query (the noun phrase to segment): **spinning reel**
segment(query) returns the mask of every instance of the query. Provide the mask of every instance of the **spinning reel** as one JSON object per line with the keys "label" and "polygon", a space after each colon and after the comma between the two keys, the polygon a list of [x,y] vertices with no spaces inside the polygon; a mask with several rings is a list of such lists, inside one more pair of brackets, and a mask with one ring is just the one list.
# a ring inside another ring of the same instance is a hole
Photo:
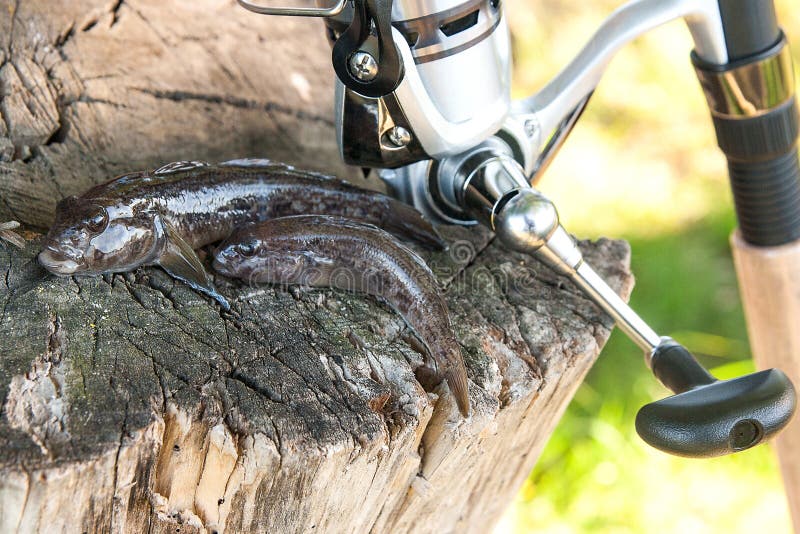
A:
{"label": "spinning reel", "polygon": [[238,0],[243,7],[261,14],[325,17],[336,75],[336,127],[341,155],[346,163],[375,169],[397,196],[439,223],[488,226],[508,248],[531,254],[575,283],[641,348],[652,371],[675,395],[644,406],[637,415],[636,429],[646,442],[664,451],[685,456],[714,456],[747,449],[771,437],[788,423],[796,407],[794,388],[784,373],[775,368],[727,381],[717,381],[681,344],[655,333],[589,266],[559,220],[555,206],[534,187],[581,114],[610,60],[627,42],[662,24],[682,17],[695,40],[692,61],[707,98],[720,146],[727,156],[741,233],[746,242],[759,246],[775,246],[800,238],[800,175],[796,150],[798,120],[789,47],[777,24],[772,0],[632,0],[610,15],[575,58],[538,93],[517,102],[510,99],[511,43],[501,0],[341,0],[329,7],[289,8],[266,7]]}

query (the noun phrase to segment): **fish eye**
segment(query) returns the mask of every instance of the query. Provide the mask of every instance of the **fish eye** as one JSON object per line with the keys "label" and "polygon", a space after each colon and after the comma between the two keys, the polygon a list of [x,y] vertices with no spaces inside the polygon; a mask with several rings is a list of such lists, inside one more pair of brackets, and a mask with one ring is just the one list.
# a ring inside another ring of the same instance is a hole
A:
{"label": "fish eye", "polygon": [[242,243],[236,246],[236,251],[240,254],[245,257],[249,257],[254,255],[255,251],[255,246],[251,243]]}
{"label": "fish eye", "polygon": [[101,207],[97,207],[89,216],[86,221],[87,228],[91,231],[97,233],[101,232],[106,226],[108,222],[108,217],[107,213],[105,209]]}

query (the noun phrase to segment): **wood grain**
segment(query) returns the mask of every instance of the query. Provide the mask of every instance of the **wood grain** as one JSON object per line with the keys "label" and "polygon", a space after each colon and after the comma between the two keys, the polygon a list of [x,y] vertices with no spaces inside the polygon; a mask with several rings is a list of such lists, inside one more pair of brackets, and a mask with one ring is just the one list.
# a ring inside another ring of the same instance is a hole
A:
{"label": "wood grain", "polygon": [[[800,242],[777,247],[757,247],[747,244],[736,231],[731,238],[733,253],[753,356],[759,369],[778,368],[785,372],[795,385],[800,384]],[[800,457],[797,453],[800,448],[800,419],[796,416],[775,440],[790,508],[795,528],[800,530]]]}

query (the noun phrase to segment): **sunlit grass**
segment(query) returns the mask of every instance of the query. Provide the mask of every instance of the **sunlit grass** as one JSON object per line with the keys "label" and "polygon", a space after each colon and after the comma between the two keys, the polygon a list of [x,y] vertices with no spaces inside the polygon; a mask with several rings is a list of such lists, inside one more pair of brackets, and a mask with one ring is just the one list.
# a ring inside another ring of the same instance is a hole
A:
{"label": "sunlit grass", "polygon": [[[633,249],[632,268],[638,282],[631,303],[660,334],[671,335],[688,346],[720,377],[727,378],[753,371],[728,241],[735,224],[725,162],[717,148],[708,111],[688,56],[693,44],[683,24],[676,22],[634,42],[613,61],[576,129],[538,187],[556,202],[565,227],[578,236],[628,238]],[[774,453],[769,447],[760,447],[729,457],[703,461],[674,458],[648,448],[637,437],[632,424],[639,406],[669,394],[646,370],[640,350],[616,331],[549,443],[537,467],[498,528],[498,532],[638,532],[654,533],[731,532],[791,532],[791,524]],[[619,1],[510,0],[507,4],[515,45],[515,97],[535,92],[566,64]],[[779,17],[787,34],[800,43],[800,12],[787,0],[778,3]]]}

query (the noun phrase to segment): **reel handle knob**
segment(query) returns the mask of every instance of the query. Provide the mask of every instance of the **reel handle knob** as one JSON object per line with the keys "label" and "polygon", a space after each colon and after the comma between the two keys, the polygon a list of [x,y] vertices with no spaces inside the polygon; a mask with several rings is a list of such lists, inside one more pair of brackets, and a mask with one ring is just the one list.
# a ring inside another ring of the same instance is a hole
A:
{"label": "reel handle knob", "polygon": [[788,424],[795,410],[796,398],[792,384],[784,373],[777,369],[765,370],[722,382],[709,374],[686,348],[669,338],[664,338],[653,352],[651,363],[653,372],[665,386],[673,391],[676,395],[645,405],[636,416],[636,429],[641,438],[652,446],[668,453],[690,457],[707,457],[724,455],[750,448],[771,437]]}

